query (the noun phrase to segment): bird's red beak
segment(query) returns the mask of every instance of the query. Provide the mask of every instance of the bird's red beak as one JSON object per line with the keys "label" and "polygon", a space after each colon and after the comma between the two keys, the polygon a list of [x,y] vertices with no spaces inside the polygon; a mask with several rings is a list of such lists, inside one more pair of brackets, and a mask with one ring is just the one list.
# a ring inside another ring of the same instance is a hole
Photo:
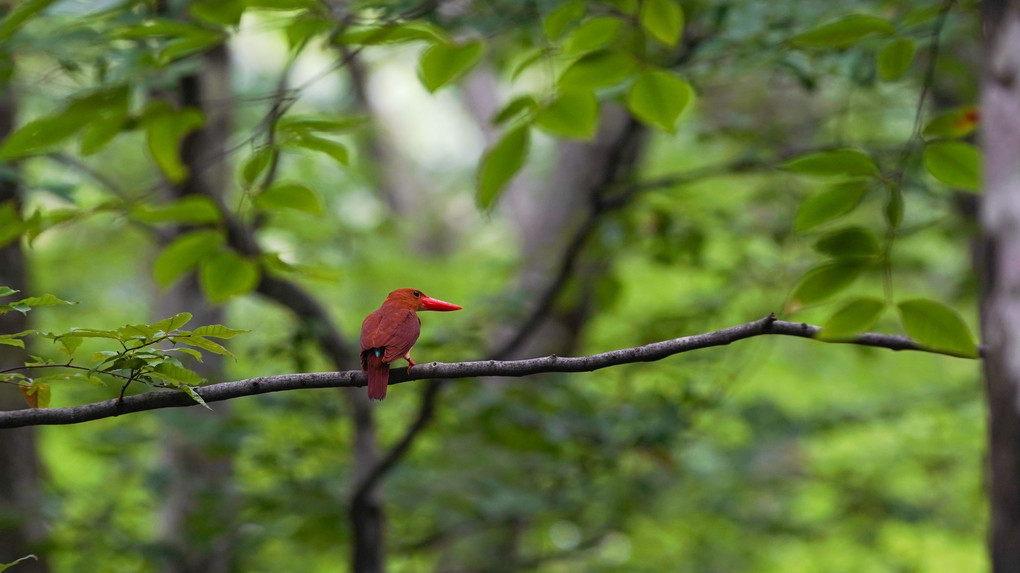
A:
{"label": "bird's red beak", "polygon": [[426,296],[420,299],[424,310],[441,311],[451,311],[462,310],[461,306],[430,297]]}

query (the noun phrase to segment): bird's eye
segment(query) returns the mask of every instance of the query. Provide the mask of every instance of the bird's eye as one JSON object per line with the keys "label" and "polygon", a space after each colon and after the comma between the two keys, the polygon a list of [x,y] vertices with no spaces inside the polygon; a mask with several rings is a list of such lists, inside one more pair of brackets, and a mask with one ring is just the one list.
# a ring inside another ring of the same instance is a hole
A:
{"label": "bird's eye", "polygon": [[422,295],[421,291],[415,290],[413,291],[412,292],[413,296],[420,298]]}

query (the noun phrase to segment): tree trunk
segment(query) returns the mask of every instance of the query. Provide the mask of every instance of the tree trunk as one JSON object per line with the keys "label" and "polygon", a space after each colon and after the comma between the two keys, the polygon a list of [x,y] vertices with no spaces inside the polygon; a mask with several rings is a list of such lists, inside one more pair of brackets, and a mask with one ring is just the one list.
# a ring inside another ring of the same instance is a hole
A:
{"label": "tree trunk", "polygon": [[[226,573],[236,569],[235,558],[238,500],[235,488],[232,455],[236,448],[236,438],[222,428],[230,413],[229,403],[215,406],[215,415],[204,409],[188,408],[160,413],[165,435],[163,463],[168,481],[160,514],[160,535],[166,558],[161,570],[170,573]],[[201,109],[206,119],[204,126],[183,140],[181,156],[189,171],[188,179],[169,193],[171,199],[192,195],[219,196],[228,182],[225,154],[230,128],[230,106],[225,103],[230,96],[229,53],[223,44],[202,55],[202,71],[181,79],[179,97],[181,105]],[[206,302],[196,276],[192,274],[161,295],[156,305],[160,320],[186,310],[193,314],[192,326],[223,323],[223,310]],[[223,361],[220,355],[208,355],[202,363],[193,365],[199,374],[211,380],[223,380]],[[203,105],[210,101],[218,103],[213,106]]]}
{"label": "tree trunk", "polygon": [[[352,570],[356,573],[382,573],[385,569],[384,527],[385,523],[380,485],[376,483],[364,495],[352,497],[349,513],[353,533],[352,548]],[[356,470],[352,480],[353,491],[358,491],[371,470],[379,463],[379,455],[377,446],[373,408],[363,388],[346,389],[352,410],[352,417],[355,433],[353,452]]]}
{"label": "tree trunk", "polygon": [[[35,427],[0,431],[0,563],[10,562],[29,554],[37,554],[38,560],[26,560],[16,567],[24,573],[45,573],[48,569],[45,554],[38,545],[43,540],[45,533],[41,511],[40,464],[37,448]],[[26,260],[19,240],[0,248],[0,286],[6,286],[22,291],[22,295],[29,296]],[[0,96],[0,141],[12,131],[16,113],[16,100],[8,86],[3,86]],[[27,407],[18,389],[14,385],[0,384],[0,411]],[[19,332],[27,328],[26,316],[16,311],[0,317],[0,333]],[[24,350],[12,346],[0,345],[0,369],[23,363],[26,357]],[[10,201],[20,204],[20,190],[17,180],[0,179],[0,205]]]}
{"label": "tree trunk", "polygon": [[990,549],[993,572],[1020,572],[1020,0],[985,0],[983,7],[986,52],[981,101],[984,156],[985,194],[981,211],[982,242],[978,264],[983,278],[981,312],[983,341],[986,348],[984,363],[989,409],[989,479],[991,512]]}

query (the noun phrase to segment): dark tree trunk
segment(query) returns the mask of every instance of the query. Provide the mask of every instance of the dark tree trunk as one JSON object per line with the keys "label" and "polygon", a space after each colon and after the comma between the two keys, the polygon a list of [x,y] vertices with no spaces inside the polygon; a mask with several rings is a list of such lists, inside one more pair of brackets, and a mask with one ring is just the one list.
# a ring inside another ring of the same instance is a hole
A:
{"label": "dark tree trunk", "polygon": [[[238,500],[235,487],[232,454],[236,449],[235,436],[223,429],[231,408],[225,403],[215,406],[215,415],[204,409],[191,408],[162,412],[160,416],[164,423],[163,465],[167,481],[160,516],[160,535],[165,557],[161,570],[169,573],[225,573],[236,570],[236,540]],[[200,109],[205,115],[205,126],[186,137],[182,145],[181,155],[190,175],[181,185],[170,190],[170,199],[193,195],[219,197],[228,182],[225,154],[230,125],[229,53],[222,44],[202,56],[202,71],[181,79],[179,98],[181,105]],[[193,314],[192,326],[223,323],[222,309],[206,302],[195,275],[190,275],[163,294],[157,302],[158,319],[186,311]],[[223,379],[223,357],[210,355],[201,363],[192,365],[200,375],[214,381]]]}
{"label": "dark tree trunk", "polygon": [[[382,573],[385,569],[385,552],[384,537],[385,517],[383,512],[381,491],[378,483],[371,487],[362,495],[352,496],[349,512],[353,534],[352,547],[352,570],[356,573]],[[362,388],[346,389],[352,409],[352,416],[355,432],[354,455],[356,471],[352,483],[357,492],[369,473],[379,462],[378,448],[375,433],[375,422],[371,404]]]}
{"label": "dark tree trunk", "polygon": [[[37,448],[35,427],[0,431],[0,563],[9,562],[29,554],[35,554],[39,560],[27,560],[17,566],[23,573],[43,573],[49,570],[42,545],[45,535],[41,510],[40,465]],[[21,295],[29,296],[26,260],[19,240],[0,248],[0,286],[6,286],[22,291]],[[0,88],[0,141],[13,129],[17,106],[15,97],[6,85]],[[0,384],[0,411],[28,407],[18,390],[14,385]],[[0,333],[20,332],[28,327],[26,316],[16,311],[0,317]],[[0,369],[23,363],[26,357],[24,350],[12,346],[0,345]],[[20,189],[17,181],[3,178],[0,182],[0,205],[13,200],[17,205],[20,201]]]}
{"label": "dark tree trunk", "polygon": [[981,312],[983,341],[987,349],[984,364],[989,406],[989,478],[991,513],[990,547],[993,572],[1020,572],[1020,0],[986,0],[983,5],[983,20],[986,37],[981,101],[984,157],[985,191],[981,213],[983,235],[978,264],[983,278]]}

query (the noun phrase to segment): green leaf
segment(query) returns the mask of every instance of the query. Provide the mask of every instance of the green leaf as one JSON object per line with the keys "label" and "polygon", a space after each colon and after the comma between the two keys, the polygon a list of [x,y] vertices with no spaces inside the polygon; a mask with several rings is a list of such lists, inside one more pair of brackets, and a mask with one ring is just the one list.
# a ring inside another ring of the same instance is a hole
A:
{"label": "green leaf", "polygon": [[186,354],[192,357],[201,363],[203,361],[201,353],[191,348],[179,347],[175,348],[167,349],[166,352],[178,352]]}
{"label": "green leaf", "polygon": [[853,258],[865,258],[876,257],[881,254],[881,247],[878,240],[873,233],[862,227],[849,227],[828,233],[821,237],[814,245],[816,251],[838,259]]}
{"label": "green leaf", "polygon": [[101,115],[84,127],[80,141],[80,151],[83,156],[91,155],[101,150],[117,136],[123,132],[128,124],[128,118],[126,113],[112,113]]}
{"label": "green leaf", "polygon": [[428,22],[416,21],[407,21],[381,26],[373,26],[351,27],[338,37],[337,42],[342,45],[377,45],[407,43],[414,41],[425,41],[431,43],[441,42],[446,43],[450,42],[449,35],[443,30]]}
{"label": "green leaf", "polygon": [[579,55],[603,48],[611,44],[616,38],[622,24],[620,19],[608,16],[602,16],[589,19],[580,24],[564,41],[563,53],[573,56]]}
{"label": "green leaf", "polygon": [[269,211],[283,208],[296,210],[316,215],[322,214],[322,206],[317,196],[312,190],[305,186],[297,183],[277,182],[267,189],[255,196],[255,202],[261,209]]}
{"label": "green leaf", "polygon": [[21,304],[32,308],[37,307],[68,305],[72,305],[77,303],[61,299],[51,294],[44,294],[44,295],[33,297],[29,297],[21,300],[13,304]]}
{"label": "green leaf", "polygon": [[181,337],[175,337],[173,341],[191,346],[217,354],[235,358],[231,352],[221,345],[200,336],[183,336]]}
{"label": "green leaf", "polygon": [[803,231],[811,229],[829,221],[836,219],[854,210],[868,191],[869,182],[865,180],[855,180],[837,184],[822,192],[807,197],[801,204],[795,217],[794,228],[798,231]]}
{"label": "green leaf", "polygon": [[4,334],[0,336],[0,345],[4,345],[13,346],[21,348],[25,348],[24,342],[19,335],[13,334]]}
{"label": "green leaf", "polygon": [[923,129],[922,134],[925,138],[958,138],[966,136],[973,132],[977,125],[979,116],[977,109],[973,106],[964,106],[939,115],[928,122]]}
{"label": "green leaf", "polygon": [[191,33],[173,39],[165,43],[156,58],[156,63],[161,66],[165,66],[175,61],[190,55],[207,50],[226,41],[229,37],[222,32],[202,29],[197,29]]}
{"label": "green leaf", "polygon": [[497,112],[491,121],[495,125],[499,125],[507,122],[521,115],[530,113],[537,109],[539,105],[535,98],[529,95],[522,95],[513,99]]}
{"label": "green leaf", "polygon": [[569,138],[588,139],[594,137],[598,126],[599,112],[599,104],[593,92],[589,91],[565,91],[558,94],[554,100],[540,110],[535,117],[535,125],[550,134]]}
{"label": "green leaf", "polygon": [[136,371],[148,367],[151,363],[143,357],[125,354],[113,360],[103,371],[110,372],[121,370],[126,371]]}
{"label": "green leaf", "polygon": [[692,99],[693,90],[686,81],[670,73],[662,71],[651,71],[643,74],[635,81],[627,95],[627,106],[637,119],[647,124],[668,132],[673,132],[680,115]]}
{"label": "green leaf", "polygon": [[211,409],[197,391],[196,389],[191,386],[187,385],[181,385],[181,390],[188,394],[191,398],[204,407],[212,411]]}
{"label": "green leaf", "polygon": [[336,282],[342,278],[343,274],[341,269],[321,266],[297,264],[283,261],[278,253],[265,253],[261,258],[262,265],[268,270],[284,273],[292,273],[301,277],[332,282]]}
{"label": "green leaf", "polygon": [[105,330],[85,328],[71,328],[68,332],[59,336],[64,336],[68,335],[83,338],[102,338],[116,340],[121,340],[121,337],[116,330]]}
{"label": "green leaf", "polygon": [[192,333],[193,336],[202,336],[229,339],[241,334],[250,332],[250,330],[233,329],[220,325],[207,325],[195,329]]}
{"label": "green leaf", "polygon": [[71,336],[63,336],[56,339],[61,345],[62,349],[69,357],[72,356],[77,349],[82,344],[83,340],[81,337]]}
{"label": "green leaf", "polygon": [[483,54],[484,44],[478,40],[473,40],[462,43],[435,43],[422,53],[419,64],[419,75],[422,83],[428,91],[433,93],[444,86],[459,79],[469,71],[480,61]]}
{"label": "green leaf", "polygon": [[345,166],[349,164],[349,153],[346,147],[342,144],[332,140],[312,135],[306,134],[291,140],[291,143],[295,144],[300,147],[323,153],[329,156],[340,164]]}
{"label": "green leaf", "polygon": [[72,118],[64,111],[29,122],[6,137],[0,147],[0,160],[8,160],[46,152],[78,132],[85,124],[86,118]]}
{"label": "green leaf", "polygon": [[187,108],[178,112],[162,113],[148,118],[146,122],[147,143],[149,151],[153,159],[169,181],[173,183],[178,183],[184,180],[188,175],[187,167],[180,160],[180,144],[184,137],[189,133],[201,127],[204,121],[204,116],[196,108]]}
{"label": "green leaf", "polygon": [[91,370],[89,375],[94,374],[101,367],[108,362],[110,362],[120,356],[120,353],[114,351],[110,351],[98,351],[93,354],[92,360],[99,362]]}
{"label": "green leaf", "polygon": [[206,381],[205,379],[193,371],[170,362],[161,362],[153,368],[153,371],[163,376],[160,376],[170,382],[179,383],[183,385],[194,384],[200,384]]}
{"label": "green leaf", "polygon": [[310,12],[301,12],[297,17],[287,24],[284,30],[288,43],[289,50],[296,50],[301,48],[314,36],[325,33],[331,29],[330,21],[314,14]]}
{"label": "green leaf", "polygon": [[5,313],[11,310],[14,310],[25,314],[31,310],[29,306],[19,302],[14,302],[7,305],[0,307],[0,309]]}
{"label": "green leaf", "polygon": [[241,178],[242,182],[245,187],[250,187],[262,172],[266,170],[278,154],[278,150],[274,147],[268,146],[263,146],[250,155],[243,164],[241,172]]}
{"label": "green leaf", "polygon": [[877,68],[880,78],[885,81],[891,81],[900,78],[909,68],[915,53],[915,41],[910,38],[899,38],[888,43],[877,55]]}
{"label": "green leaf", "polygon": [[152,18],[135,25],[121,26],[110,33],[112,38],[122,39],[145,40],[159,38],[185,37],[190,35],[194,35],[209,31],[203,26],[197,23],[167,18]]}
{"label": "green leaf", "polygon": [[223,251],[202,259],[199,270],[199,282],[208,299],[213,302],[223,302],[234,296],[250,292],[257,285],[260,275],[258,265],[231,251]]}
{"label": "green leaf", "polygon": [[288,115],[277,122],[277,129],[285,133],[290,133],[301,136],[313,132],[322,132],[339,133],[348,132],[365,124],[369,120],[365,115],[343,116],[319,115],[300,115],[292,116]]}
{"label": "green leaf", "polygon": [[169,333],[182,327],[192,320],[193,316],[190,312],[181,312],[173,316],[159,321],[148,326],[154,331],[157,332]]}
{"label": "green leaf", "polygon": [[874,16],[858,14],[852,14],[822,25],[812,30],[796,36],[790,40],[795,46],[811,48],[842,48],[851,46],[872,35],[890,35],[895,32],[895,28],[885,20]]}
{"label": "green leaf", "polygon": [[218,206],[211,198],[198,195],[191,195],[163,205],[154,206],[143,203],[131,210],[129,214],[131,218],[141,222],[154,224],[163,223],[181,223],[200,224],[215,223],[220,221],[221,216]]}
{"label": "green leaf", "polygon": [[165,288],[171,284],[178,278],[198,265],[199,261],[218,250],[224,239],[221,232],[212,230],[195,230],[179,237],[162,250],[156,259],[153,268],[153,276],[160,287]]}
{"label": "green leaf", "polygon": [[642,0],[639,15],[640,24],[650,35],[661,43],[671,47],[676,45],[680,38],[683,27],[683,13],[679,5],[673,0]]}
{"label": "green leaf", "polygon": [[36,383],[35,387],[37,400],[36,408],[48,408],[51,401],[51,389],[49,385],[40,383]]}
{"label": "green leaf", "polygon": [[15,7],[8,12],[0,23],[0,42],[9,39],[23,24],[23,23],[55,2],[55,0],[24,0],[24,1],[12,3]]}
{"label": "green leaf", "polygon": [[139,324],[129,324],[120,327],[117,331],[122,340],[130,340],[144,342],[148,341],[156,336],[159,332],[159,330],[149,325]]}
{"label": "green leaf", "polygon": [[0,203],[0,248],[19,239],[26,228],[19,211],[13,200]]}
{"label": "green leaf", "polygon": [[902,302],[898,305],[903,325],[908,335],[924,346],[964,357],[976,358],[978,354],[974,339],[965,322],[955,310],[938,301],[927,299],[914,299]]}
{"label": "green leaf", "polygon": [[559,80],[559,84],[562,88],[570,90],[591,89],[615,85],[628,78],[635,69],[637,64],[632,56],[615,50],[599,50],[585,55],[573,63],[564,71]]}
{"label": "green leaf", "polygon": [[0,297],[10,296],[21,291],[10,288],[7,286],[0,286]]}
{"label": "green leaf", "polygon": [[928,170],[935,178],[944,183],[958,189],[975,192],[980,189],[980,152],[977,147],[968,143],[956,141],[942,141],[929,144],[925,147],[924,156],[924,161]]}
{"label": "green leaf", "polygon": [[530,132],[528,126],[520,126],[509,131],[490,149],[482,156],[478,170],[478,191],[477,198],[480,206],[487,210],[492,208],[504,188],[525,163],[530,147]]}
{"label": "green leaf", "polygon": [[821,265],[808,272],[794,290],[791,299],[794,304],[807,305],[824,301],[851,285],[860,275],[866,267],[856,262],[847,262],[841,261]]}
{"label": "green leaf", "polygon": [[206,21],[210,23],[233,27],[237,27],[245,8],[245,3],[241,0],[201,0],[191,4],[188,8],[191,15],[197,19]]}
{"label": "green leaf", "polygon": [[568,0],[560,5],[543,19],[543,29],[547,37],[551,40],[556,40],[573,24],[584,16],[586,9],[584,3],[580,0]]}
{"label": "green leaf", "polygon": [[820,176],[868,176],[878,174],[878,168],[868,155],[860,151],[851,149],[839,149],[835,150],[812,153],[798,157],[782,165],[786,169],[798,173]]}
{"label": "green leaf", "polygon": [[519,62],[514,65],[511,69],[510,76],[511,81],[515,80],[525,71],[536,63],[544,61],[550,57],[553,52],[551,48],[543,47],[542,48],[534,50],[527,56],[521,58]]}

